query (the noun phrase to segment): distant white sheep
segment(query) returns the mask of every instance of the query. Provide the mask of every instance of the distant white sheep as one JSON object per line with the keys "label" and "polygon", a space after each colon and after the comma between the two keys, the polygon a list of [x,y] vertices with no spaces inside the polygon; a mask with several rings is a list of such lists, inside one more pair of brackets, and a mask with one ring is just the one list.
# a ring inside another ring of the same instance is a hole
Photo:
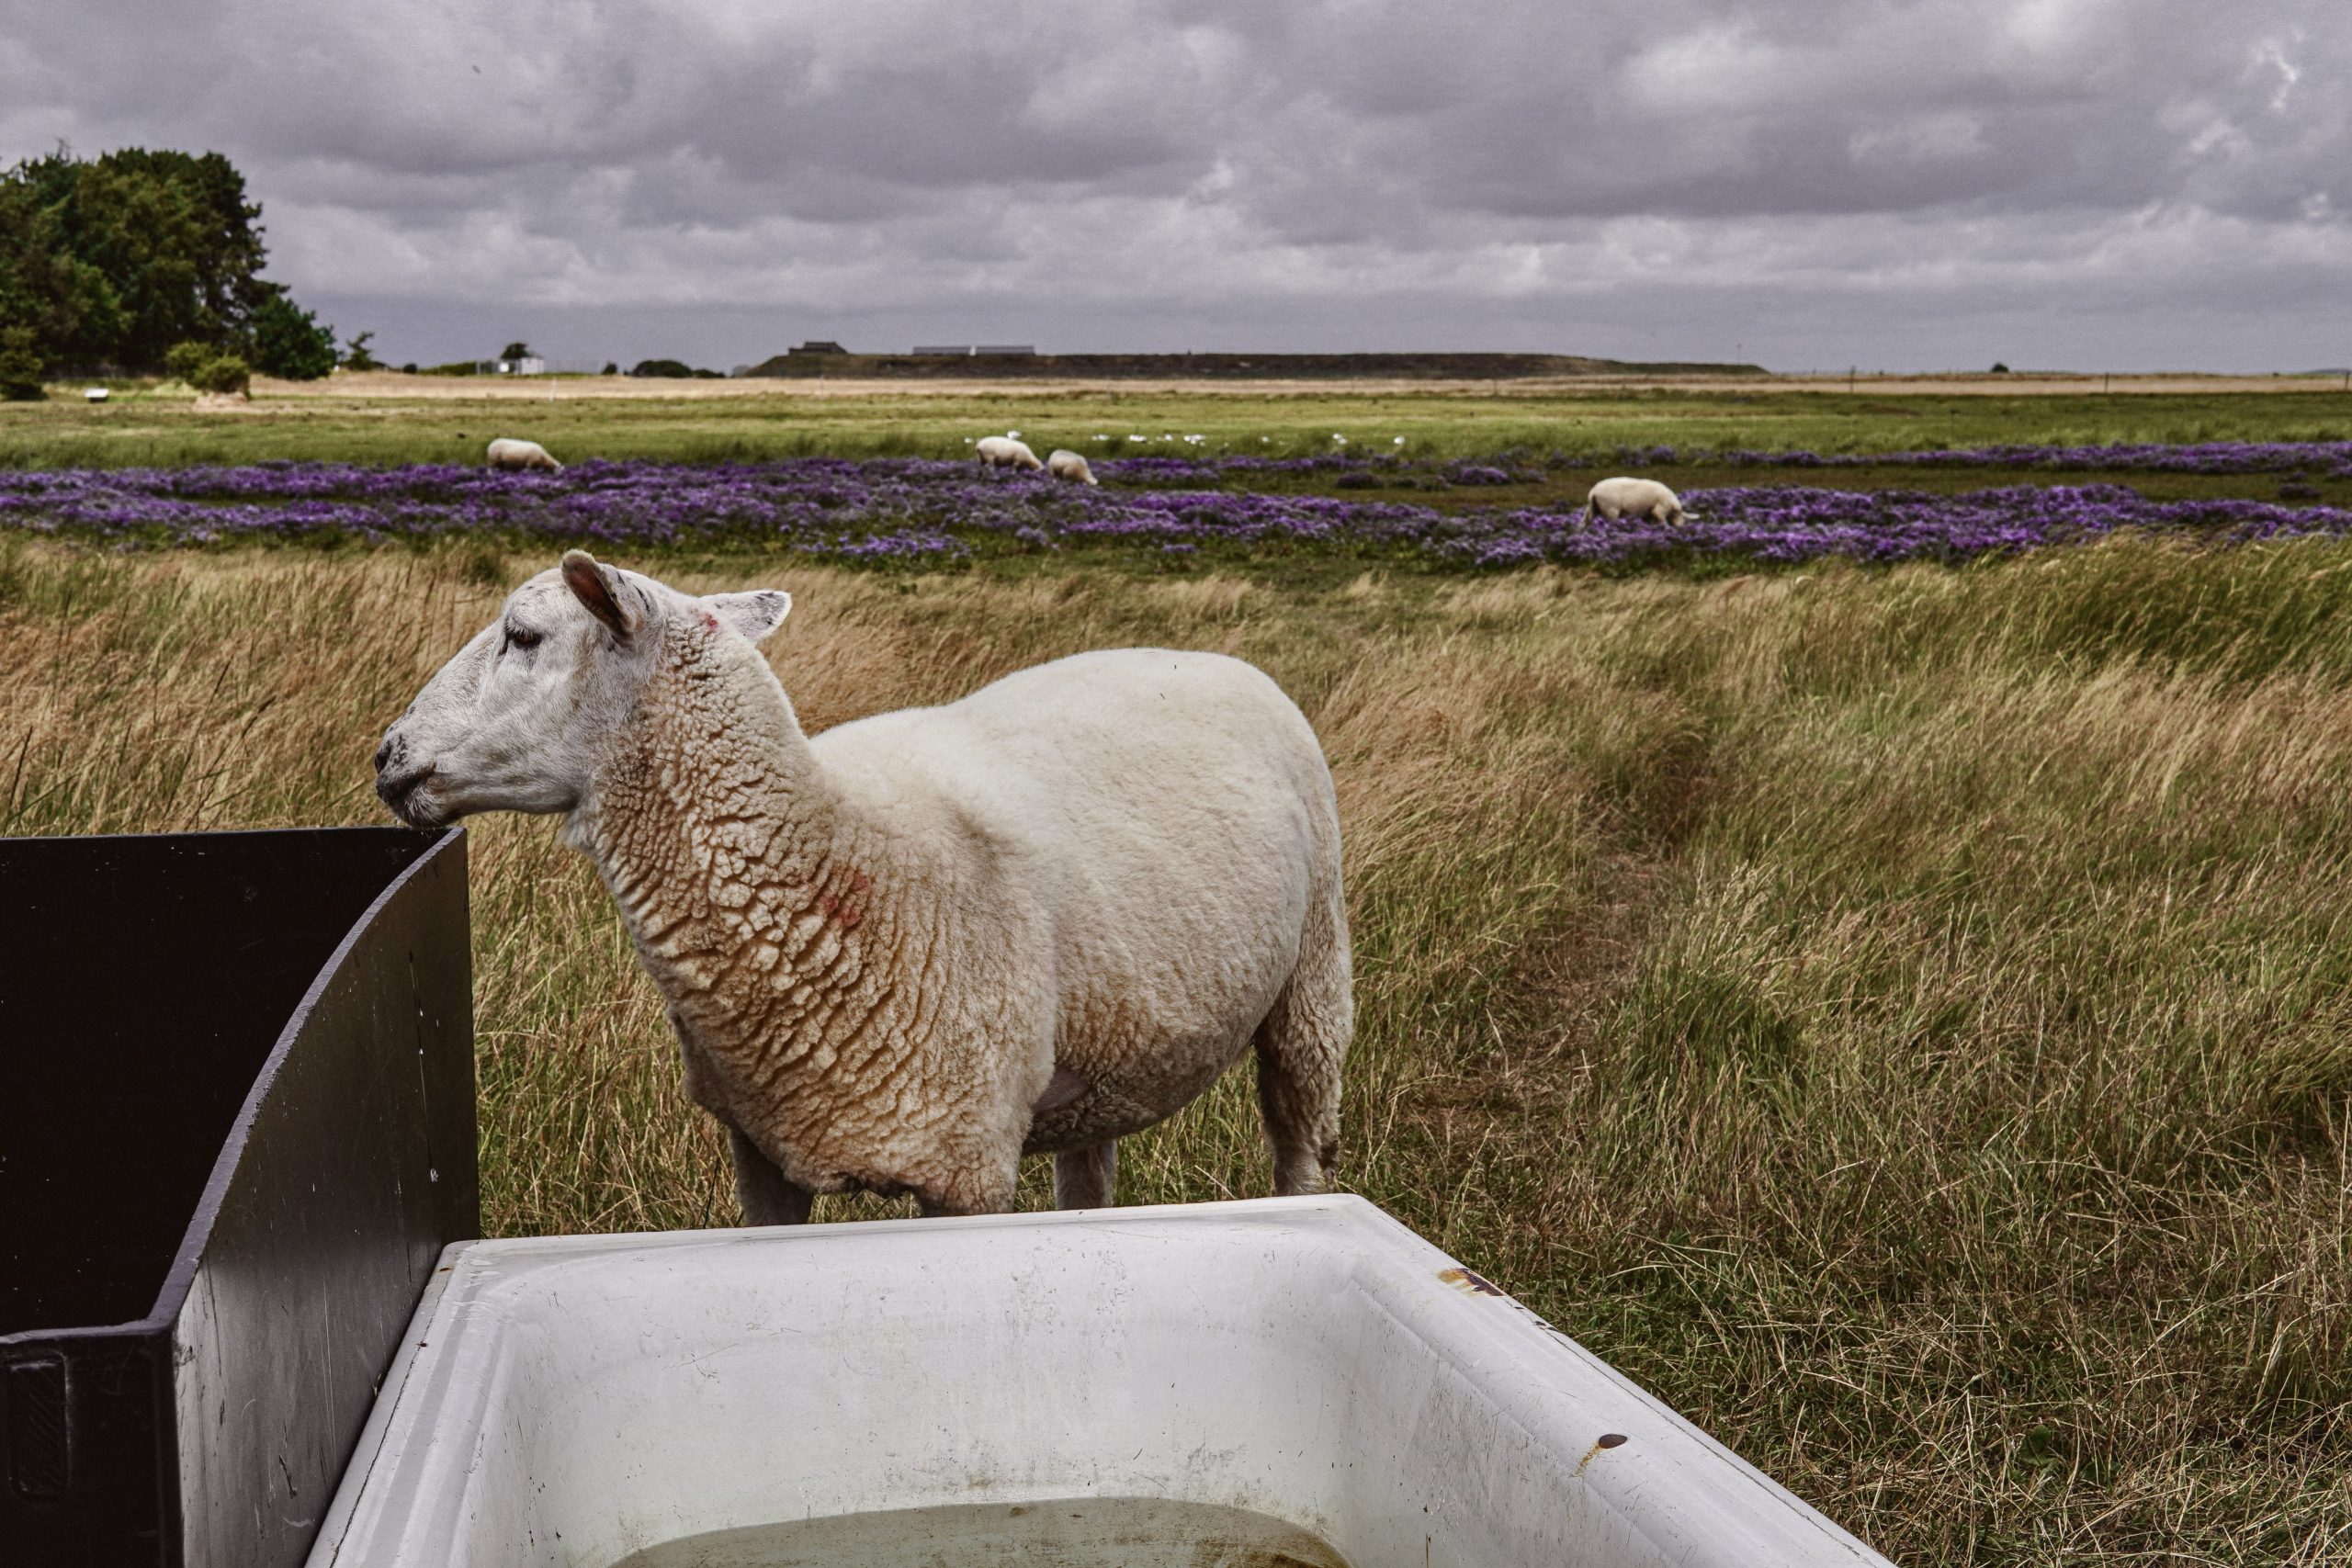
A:
{"label": "distant white sheep", "polygon": [[1669,525],[1679,525],[1687,520],[1681,502],[1668,487],[1652,479],[1614,476],[1596,483],[1589,491],[1583,515],[1589,520],[1596,514],[1614,521],[1622,517],[1645,518]]}
{"label": "distant white sheep", "polygon": [[977,443],[976,452],[983,467],[992,470],[1000,467],[1007,467],[1032,471],[1042,469],[1045,466],[1026,444],[1011,435],[985,437]]}
{"label": "distant white sheep", "polygon": [[500,438],[490,442],[487,450],[487,461],[491,468],[503,470],[560,472],[563,466],[537,443],[512,438]]}
{"label": "distant white sheep", "polygon": [[1049,455],[1046,465],[1047,471],[1055,479],[1080,482],[1091,486],[1099,486],[1099,481],[1092,474],[1087,459],[1083,455],[1066,449],[1057,449]]}
{"label": "distant white sheep", "polygon": [[1112,1201],[1115,1141],[1174,1114],[1255,1046],[1258,1094],[1280,1194],[1320,1191],[1334,1156],[1352,1011],[1340,825],[1332,780],[1313,728],[1271,678],[1224,655],[1135,648],[1082,654],[1016,672],[948,705],[883,713],[808,735],[757,643],[785,620],[791,598],[774,590],[694,596],[575,551],[521,588],[393,723],[376,759],[378,794],[406,823],[425,828],[491,809],[563,815],[563,838],[597,865],[683,1043],[685,1091],[726,1125],[747,1222],[800,1223],[820,1191],[913,1192],[927,1213],[1009,1211],[1023,1154],[1053,1152],[1057,1203],[1086,1208]]}

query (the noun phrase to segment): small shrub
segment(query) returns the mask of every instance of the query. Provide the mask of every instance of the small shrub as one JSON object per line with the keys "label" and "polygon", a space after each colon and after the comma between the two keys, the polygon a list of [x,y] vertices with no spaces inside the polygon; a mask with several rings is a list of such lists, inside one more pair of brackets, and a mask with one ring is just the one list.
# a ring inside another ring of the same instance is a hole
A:
{"label": "small shrub", "polygon": [[191,386],[200,392],[221,394],[243,394],[249,390],[251,369],[243,360],[234,355],[221,355],[209,359],[198,367],[187,378]]}
{"label": "small shrub", "polygon": [[358,333],[347,342],[342,360],[343,367],[354,371],[371,371],[384,368],[383,365],[373,356],[369,344],[374,334],[371,331]]}
{"label": "small shrub", "polygon": [[337,359],[333,328],[318,324],[313,312],[301,310],[283,292],[271,294],[254,312],[254,363],[263,373],[288,379],[305,380],[322,378],[334,371]]}
{"label": "small shrub", "polygon": [[198,371],[219,355],[219,351],[209,344],[189,341],[175,344],[166,352],[164,363],[166,374],[172,378],[193,385]]}
{"label": "small shrub", "polygon": [[2009,367],[2004,362],[1996,361],[1990,368],[1990,373],[2005,375],[2010,373]]}
{"label": "small shrub", "polygon": [[670,381],[693,381],[696,378],[707,381],[718,377],[716,369],[695,369],[684,360],[638,360],[628,370],[629,376],[658,376]]}

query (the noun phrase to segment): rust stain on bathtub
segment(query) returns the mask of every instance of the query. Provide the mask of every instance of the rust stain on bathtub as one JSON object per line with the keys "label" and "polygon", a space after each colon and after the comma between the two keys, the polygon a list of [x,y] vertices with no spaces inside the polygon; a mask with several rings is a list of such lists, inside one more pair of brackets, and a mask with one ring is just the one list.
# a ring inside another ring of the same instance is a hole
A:
{"label": "rust stain on bathtub", "polygon": [[1576,1472],[1579,1477],[1594,1458],[1603,1451],[1623,1445],[1629,1440],[1623,1433],[1603,1433],[1586,1452],[1577,1465]]}
{"label": "rust stain on bathtub", "polygon": [[1442,1270],[1437,1275],[1438,1280],[1470,1293],[1504,1298],[1506,1292],[1476,1273],[1464,1268],[1456,1267]]}

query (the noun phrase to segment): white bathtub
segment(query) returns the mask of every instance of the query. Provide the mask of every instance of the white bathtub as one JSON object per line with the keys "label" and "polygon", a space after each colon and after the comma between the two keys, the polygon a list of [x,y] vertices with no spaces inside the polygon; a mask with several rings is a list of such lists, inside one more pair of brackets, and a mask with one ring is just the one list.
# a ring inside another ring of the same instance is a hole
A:
{"label": "white bathtub", "polygon": [[[1307,1532],[1352,1568],[1883,1563],[1879,1557],[1597,1359],[1361,1199],[1332,1197],[964,1219],[471,1243],[448,1248],[324,1522],[311,1568],[605,1568],[642,1551],[713,1536],[672,1562],[1323,1562],[1310,1543],[1227,1552],[1053,1553],[1013,1537],[1049,1519],[1083,1533],[1087,1508],[1177,1508],[1173,1530],[1232,1509]],[[892,1557],[867,1515],[916,1508],[908,1554]],[[712,1535],[813,1518],[836,1535]]]}

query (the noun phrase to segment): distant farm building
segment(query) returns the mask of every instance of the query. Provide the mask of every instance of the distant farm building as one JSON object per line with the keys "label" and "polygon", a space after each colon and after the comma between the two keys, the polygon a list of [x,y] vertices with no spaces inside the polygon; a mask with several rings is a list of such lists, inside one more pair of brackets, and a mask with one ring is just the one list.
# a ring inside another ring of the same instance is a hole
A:
{"label": "distant farm building", "polygon": [[911,355],[925,357],[969,357],[973,352],[971,344],[958,345],[918,345],[911,349]]}
{"label": "distant farm building", "polygon": [[1035,357],[1037,352],[1033,345],[1020,344],[989,345],[982,344],[974,346],[973,356],[1007,357]]}
{"label": "distant farm building", "polygon": [[842,355],[848,352],[842,345],[836,342],[821,340],[810,340],[786,352],[792,355]]}

